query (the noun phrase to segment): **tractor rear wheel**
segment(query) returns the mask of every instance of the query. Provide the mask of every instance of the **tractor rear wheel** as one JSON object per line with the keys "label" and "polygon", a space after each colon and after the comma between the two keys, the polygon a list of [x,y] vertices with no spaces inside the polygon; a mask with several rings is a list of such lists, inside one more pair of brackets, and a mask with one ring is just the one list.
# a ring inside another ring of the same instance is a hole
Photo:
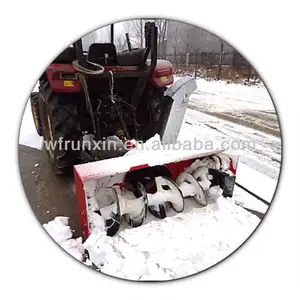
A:
{"label": "tractor rear wheel", "polygon": [[30,96],[30,100],[32,116],[33,118],[36,130],[39,136],[42,136],[42,129],[40,117],[40,93],[38,92],[32,92]]}
{"label": "tractor rear wheel", "polygon": [[41,97],[42,97],[40,114],[41,113],[43,135],[45,140],[45,146],[53,169],[56,175],[62,175],[71,173],[73,170],[73,166],[79,162],[80,154],[81,152],[77,143],[81,140],[82,136],[78,120],[77,109],[75,103],[77,99],[72,99],[72,96],[67,94],[53,92],[48,82],[42,82],[40,89]]}

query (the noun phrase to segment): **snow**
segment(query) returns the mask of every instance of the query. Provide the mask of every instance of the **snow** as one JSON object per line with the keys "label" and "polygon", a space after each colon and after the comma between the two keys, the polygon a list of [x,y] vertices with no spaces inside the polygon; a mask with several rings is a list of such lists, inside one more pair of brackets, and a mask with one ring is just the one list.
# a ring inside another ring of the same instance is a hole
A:
{"label": "snow", "polygon": [[[133,149],[126,153],[125,155],[114,158],[92,162],[75,166],[78,173],[84,179],[92,179],[102,177],[107,178],[112,181],[118,180],[122,180],[123,176],[122,174],[129,171],[131,167],[148,164],[148,166],[152,166],[161,165],[173,162],[177,162],[194,158],[198,158],[210,155],[215,153],[215,151],[210,150],[180,150],[168,149],[164,150],[160,148],[156,150],[152,148],[151,143],[159,139],[158,134],[150,141],[146,143],[146,147],[150,147],[141,150],[137,149]],[[110,175],[117,175],[121,179],[116,180],[117,176],[110,178]],[[105,186],[112,186],[112,183],[106,183]]]}
{"label": "snow", "polygon": [[[237,170],[237,182],[271,204],[276,188],[281,166],[281,140],[279,136],[270,130],[270,128],[275,129],[279,131],[279,124],[273,102],[267,90],[262,84],[257,86],[247,86],[240,84],[231,84],[221,81],[207,81],[203,79],[196,79],[198,87],[191,97],[190,102],[190,106],[187,110],[184,122],[179,135],[179,140],[193,139],[196,136],[204,145],[209,141],[213,141],[214,149],[225,148],[221,146],[225,140],[229,146],[236,141],[245,146],[239,149],[229,148],[228,152],[234,154],[239,155],[239,162]],[[267,206],[253,197],[244,192],[242,200],[237,201],[239,204],[247,208],[263,213],[267,211]],[[217,112],[226,115],[235,116],[234,118],[226,119],[219,115],[213,115]],[[260,125],[257,127],[250,126],[249,122]]]}
{"label": "snow", "polygon": [[196,103],[199,98],[201,101],[201,105],[205,104],[205,106],[212,108],[215,110],[221,111],[234,110],[239,111],[243,109],[249,109],[250,106],[252,111],[253,110],[265,111],[274,110],[274,106],[272,102],[269,94],[267,90],[263,84],[249,86],[241,84],[237,84],[227,83],[224,81],[209,81],[202,78],[196,80],[197,84],[197,89],[194,94],[193,98],[191,99],[191,103]]}
{"label": "snow", "polygon": [[[55,239],[64,246],[72,246],[72,251],[68,248],[70,254],[75,253],[77,259],[82,260],[79,254],[84,254],[84,249],[88,251],[89,257],[88,265],[92,263],[103,273],[125,279],[145,281],[168,280],[188,276],[202,271],[221,261],[237,249],[258,226],[260,219],[227,199],[220,197],[217,202],[202,208],[195,208],[187,213],[181,213],[163,220],[150,222],[138,228],[125,229],[113,237],[106,236],[103,225],[100,221],[99,226],[94,228],[93,232],[83,244],[75,243],[71,238],[71,233],[65,219],[56,219],[43,226],[51,228]],[[58,230],[53,232],[54,226],[58,226]]]}
{"label": "snow", "polygon": [[252,196],[244,190],[237,186],[235,186],[234,194],[234,198],[236,202],[236,204],[248,209],[264,214],[266,213],[269,207],[269,206],[264,203],[260,201],[256,198]]}
{"label": "snow", "polygon": [[[187,109],[185,119],[178,138],[183,140],[196,138],[202,142],[204,146],[212,144],[214,149],[222,148],[223,150],[222,144],[230,146],[230,152],[239,155],[241,161],[250,167],[276,180],[279,176],[281,161],[281,139],[273,136],[245,126],[217,118],[198,111],[197,110]],[[235,149],[236,145],[240,146],[239,149]]]}
{"label": "snow", "polygon": [[208,81],[204,79],[197,79],[197,89],[190,98],[189,107],[186,114],[185,123],[181,129],[182,137],[189,133],[191,137],[195,133],[201,139],[203,135],[213,140],[241,141],[254,143],[255,148],[236,151],[235,152],[241,155],[241,160],[250,167],[276,180],[277,180],[279,175],[281,162],[281,143],[279,122],[273,102],[269,93],[263,84],[251,86],[247,86],[240,84],[227,83],[223,81]]}
{"label": "snow", "polygon": [[249,190],[255,194],[260,196],[263,199],[269,203],[272,201],[277,184],[277,181],[249,167],[243,163],[239,163],[236,176],[236,181],[241,185],[245,187]]}
{"label": "snow", "polygon": [[84,249],[82,243],[82,238],[80,237],[76,239],[72,238],[72,231],[70,227],[68,225],[68,219],[70,218],[61,216],[57,217],[53,220],[43,225],[44,228],[48,233],[54,240],[60,246],[72,256],[80,261],[82,261],[84,252]]}

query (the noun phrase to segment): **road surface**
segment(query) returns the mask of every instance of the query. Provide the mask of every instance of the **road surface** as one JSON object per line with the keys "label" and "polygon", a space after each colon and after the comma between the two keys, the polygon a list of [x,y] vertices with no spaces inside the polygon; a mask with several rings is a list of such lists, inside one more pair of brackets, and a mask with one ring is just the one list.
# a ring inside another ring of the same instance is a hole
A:
{"label": "road surface", "polygon": [[79,229],[77,209],[75,193],[75,187],[72,176],[68,177],[58,177],[53,174],[46,152],[33,148],[27,146],[19,145],[19,166],[24,190],[31,207],[41,225],[48,222],[57,216],[68,216],[70,217],[69,221],[71,226],[75,231],[75,235],[79,236],[80,232]]}

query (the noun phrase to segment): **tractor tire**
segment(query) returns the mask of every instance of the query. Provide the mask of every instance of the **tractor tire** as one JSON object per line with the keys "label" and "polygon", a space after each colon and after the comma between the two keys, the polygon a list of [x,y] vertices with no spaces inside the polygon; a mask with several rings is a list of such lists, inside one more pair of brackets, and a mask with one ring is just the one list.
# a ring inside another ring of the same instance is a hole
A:
{"label": "tractor tire", "polygon": [[42,130],[41,120],[40,115],[40,96],[39,92],[32,92],[30,96],[30,100],[32,116],[34,121],[35,127],[38,135],[41,136],[43,135]]}
{"label": "tractor tire", "polygon": [[58,175],[62,175],[71,174],[73,171],[73,166],[79,162],[81,153],[80,149],[77,150],[78,147],[77,142],[81,140],[82,134],[78,120],[77,108],[75,104],[76,102],[71,95],[63,93],[57,93],[53,92],[48,82],[42,82],[40,90],[42,98],[41,105],[41,114],[43,134],[45,141],[47,144],[46,150],[50,159],[51,164],[55,174]]}

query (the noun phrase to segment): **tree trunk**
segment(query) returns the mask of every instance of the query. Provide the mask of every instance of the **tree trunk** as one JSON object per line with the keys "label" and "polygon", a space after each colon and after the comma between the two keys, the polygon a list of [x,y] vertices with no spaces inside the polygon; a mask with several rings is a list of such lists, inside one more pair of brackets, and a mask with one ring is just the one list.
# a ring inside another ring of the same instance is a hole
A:
{"label": "tree trunk", "polygon": [[175,64],[176,68],[178,68],[177,55],[176,49],[174,48],[173,47],[174,56]]}
{"label": "tree trunk", "polygon": [[218,70],[217,79],[220,80],[221,78],[222,69],[223,59],[223,52],[224,44],[222,40],[220,40],[221,44],[220,51],[219,61]]}
{"label": "tree trunk", "polygon": [[140,23],[140,30],[141,34],[140,38],[141,48],[143,48],[143,21],[141,18]]}

